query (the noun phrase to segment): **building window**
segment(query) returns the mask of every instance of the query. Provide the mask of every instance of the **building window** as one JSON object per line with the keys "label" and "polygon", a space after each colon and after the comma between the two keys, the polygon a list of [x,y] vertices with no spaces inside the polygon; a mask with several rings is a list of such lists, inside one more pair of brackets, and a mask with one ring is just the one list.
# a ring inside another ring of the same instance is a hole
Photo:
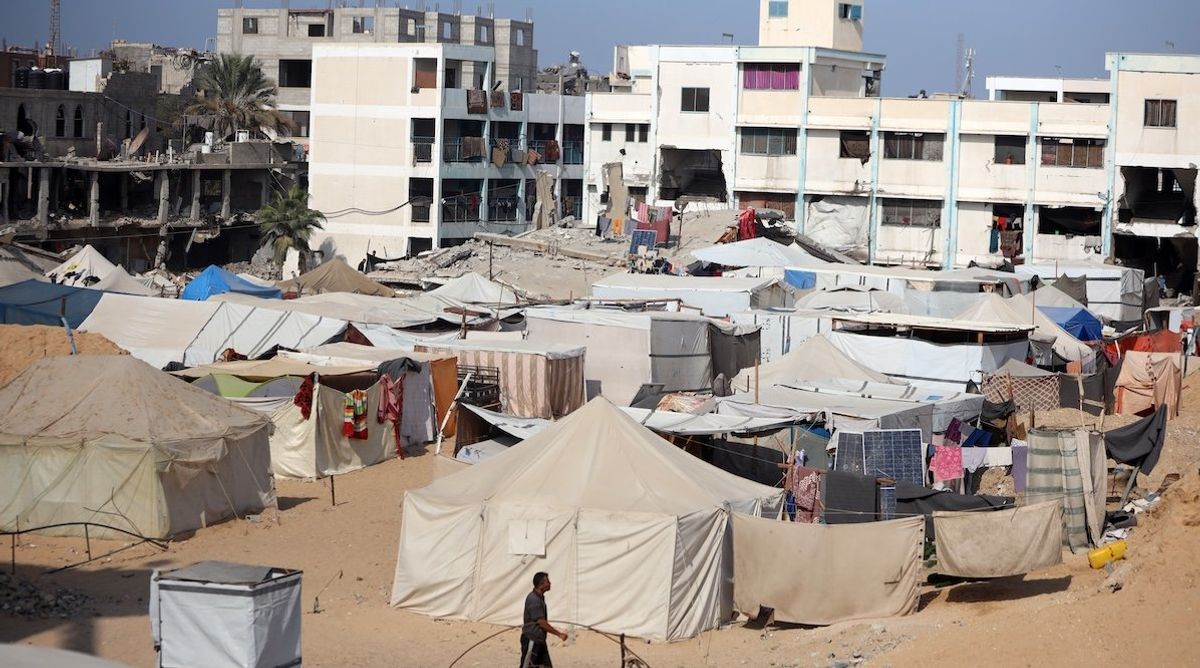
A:
{"label": "building window", "polygon": [[744,128],[742,132],[741,145],[741,153],[746,155],[791,156],[797,155],[797,133],[796,129],[774,128]]}
{"label": "building window", "polygon": [[301,60],[281,59],[278,61],[279,67],[279,86],[285,88],[311,88],[312,70],[312,60]]}
{"label": "building window", "polygon": [[76,138],[82,138],[84,135],[84,121],[82,107],[78,104],[75,109],[73,123],[73,136]]}
{"label": "building window", "polygon": [[370,35],[373,31],[373,21],[374,17],[370,16],[363,16],[361,17],[353,17],[352,22],[352,32],[355,34],[363,34]]}
{"label": "building window", "polygon": [[841,19],[858,21],[862,19],[862,6],[857,4],[847,3],[839,3],[838,9],[839,15]]}
{"label": "building window", "polygon": [[629,143],[633,143],[636,139],[637,125],[635,124],[625,124],[624,128],[625,130],[625,142]]}
{"label": "building window", "polygon": [[1062,138],[1054,138],[1048,137],[1042,139],[1042,145],[1041,166],[1085,168],[1102,168],[1104,164],[1104,153],[1106,141],[1102,139]]}
{"label": "building window", "polygon": [[613,124],[611,123],[603,123],[601,127],[601,137],[602,141],[606,142],[610,142],[612,140]]}
{"label": "building window", "polygon": [[258,19],[255,17],[243,17],[242,22],[242,34],[258,34]]}
{"label": "building window", "polygon": [[442,23],[442,39],[448,41],[453,39],[453,24],[448,21]]}
{"label": "building window", "polygon": [[788,0],[770,0],[768,4],[768,16],[771,18],[786,18],[788,15],[789,4]]}
{"label": "building window", "polygon": [[648,143],[649,124],[638,124],[638,143]]}
{"label": "building window", "polygon": [[1009,136],[997,135],[994,140],[994,164],[1017,165],[1026,165],[1026,154],[1027,138],[1023,136]]}
{"label": "building window", "polygon": [[897,199],[883,199],[881,224],[891,226],[918,227],[928,227],[935,228],[940,227],[943,206],[940,201],[932,200]]}
{"label": "building window", "polygon": [[293,124],[292,132],[293,136],[301,137],[305,137],[309,136],[310,111],[285,111],[281,110],[280,113],[283,117],[289,119]]}
{"label": "building window", "polygon": [[526,46],[526,34],[524,30],[515,30],[515,39],[516,45],[522,47]]}
{"label": "building window", "polygon": [[682,96],[681,111],[686,112],[695,112],[706,113],[710,111],[710,88],[688,88],[686,87],[682,89]]}
{"label": "building window", "polygon": [[307,25],[307,33],[309,37],[325,37],[325,25],[322,23],[313,23]]}
{"label": "building window", "polygon": [[795,63],[748,63],[743,66],[743,88],[747,90],[799,90],[800,65]]}
{"label": "building window", "polygon": [[64,137],[66,134],[66,113],[64,105],[59,105],[57,108],[55,120],[55,137]]}
{"label": "building window", "polygon": [[840,147],[839,152],[839,158],[848,158],[857,159],[865,163],[870,159],[870,134],[866,131],[844,131],[839,132]]}
{"label": "building window", "polygon": [[1149,99],[1145,101],[1144,125],[1147,127],[1165,127],[1172,128],[1176,127],[1176,119],[1177,101],[1162,99],[1152,100]]}
{"label": "building window", "polygon": [[491,43],[490,32],[489,26],[483,25],[478,27],[478,44],[486,45]]}
{"label": "building window", "polygon": [[890,159],[941,161],[943,157],[944,134],[918,133],[888,132],[885,135],[885,158]]}

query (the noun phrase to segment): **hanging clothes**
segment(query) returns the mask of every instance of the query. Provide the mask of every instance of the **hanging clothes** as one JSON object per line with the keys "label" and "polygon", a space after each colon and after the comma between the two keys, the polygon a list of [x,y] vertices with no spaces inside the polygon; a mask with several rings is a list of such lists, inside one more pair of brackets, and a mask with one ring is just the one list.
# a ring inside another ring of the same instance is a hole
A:
{"label": "hanging clothes", "polygon": [[490,96],[491,103],[491,107],[495,109],[503,109],[506,105],[506,99],[507,97],[503,91],[498,90],[492,92]]}
{"label": "hanging clothes", "polygon": [[757,223],[755,209],[749,208],[744,210],[739,214],[738,221],[738,240],[754,239],[757,235]]}
{"label": "hanging clothes", "polygon": [[467,91],[467,112],[470,114],[486,114],[488,101],[486,91],[479,89],[471,89]]}
{"label": "hanging clothes", "polygon": [[309,374],[302,383],[293,399],[293,403],[299,407],[303,418],[306,421],[310,418],[312,409],[315,381],[315,374]]}
{"label": "hanging clothes", "polygon": [[391,422],[393,429],[397,455],[401,459],[405,458],[401,437],[401,424],[403,416],[404,388],[404,378],[402,374],[399,379],[394,379],[389,375],[385,374],[380,377],[381,394],[376,418],[379,423]]}
{"label": "hanging clothes", "polygon": [[520,91],[512,91],[510,94],[510,107],[512,111],[523,111],[523,93]]}
{"label": "hanging clothes", "polygon": [[963,448],[956,446],[948,446],[934,445],[935,453],[930,464],[930,469],[933,473],[934,482],[940,482],[957,479],[963,477]]}
{"label": "hanging clothes", "polygon": [[352,440],[366,440],[368,436],[367,414],[368,410],[368,393],[363,390],[354,390],[346,395],[343,420],[343,435]]}
{"label": "hanging clothes", "polygon": [[789,482],[789,490],[792,494],[795,506],[794,517],[796,522],[813,524],[819,522],[821,514],[820,505],[820,477],[817,469],[796,465],[793,469]]}
{"label": "hanging clothes", "polygon": [[545,160],[550,163],[555,163],[559,160],[561,151],[560,146],[557,140],[547,140],[545,146]]}

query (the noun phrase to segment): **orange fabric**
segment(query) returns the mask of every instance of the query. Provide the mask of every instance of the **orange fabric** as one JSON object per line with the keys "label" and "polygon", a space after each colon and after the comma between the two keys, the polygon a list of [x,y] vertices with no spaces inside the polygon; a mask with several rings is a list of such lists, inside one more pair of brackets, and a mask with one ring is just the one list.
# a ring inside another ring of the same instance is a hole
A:
{"label": "orange fabric", "polygon": [[1179,353],[1182,349],[1181,334],[1167,330],[1160,330],[1155,332],[1126,337],[1118,341],[1118,347],[1123,352],[1131,351],[1153,353]]}
{"label": "orange fabric", "polygon": [[[457,360],[453,357],[431,361],[431,371],[433,383],[434,397],[438,428],[442,425],[445,416],[450,409],[458,390],[457,371]],[[446,424],[443,436],[450,437],[455,434],[455,421],[450,419]]]}
{"label": "orange fabric", "polygon": [[1154,410],[1164,403],[1168,409],[1168,416],[1173,418],[1179,416],[1179,401],[1182,388],[1182,372],[1177,353],[1151,353],[1132,351],[1125,356],[1116,385],[1116,413],[1126,415],[1142,415]]}

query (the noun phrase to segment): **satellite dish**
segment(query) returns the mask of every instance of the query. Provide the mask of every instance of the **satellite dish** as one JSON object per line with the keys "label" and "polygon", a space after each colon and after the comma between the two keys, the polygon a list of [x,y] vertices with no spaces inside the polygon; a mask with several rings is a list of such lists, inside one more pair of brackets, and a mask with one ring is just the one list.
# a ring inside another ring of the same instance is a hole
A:
{"label": "satellite dish", "polygon": [[128,151],[128,155],[133,157],[144,144],[149,134],[149,125],[141,129],[132,141]]}

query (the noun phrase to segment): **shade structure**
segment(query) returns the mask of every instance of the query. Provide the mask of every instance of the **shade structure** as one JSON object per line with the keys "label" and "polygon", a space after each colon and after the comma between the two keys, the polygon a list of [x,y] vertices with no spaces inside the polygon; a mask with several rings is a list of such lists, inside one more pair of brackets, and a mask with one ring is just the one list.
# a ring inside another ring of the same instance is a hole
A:
{"label": "shade structure", "polygon": [[1163,353],[1130,351],[1125,354],[1115,386],[1116,413],[1124,415],[1146,415],[1164,404],[1167,408],[1168,416],[1173,418],[1179,416],[1179,403],[1182,390],[1182,372],[1180,355],[1176,353]]}
{"label": "shade structure", "polygon": [[91,313],[106,293],[93,289],[55,284],[31,279],[0,288],[0,323],[9,324],[61,326],[64,319],[70,327],[78,327]]}
{"label": "shade structure", "polygon": [[820,381],[839,379],[887,384],[904,384],[853,359],[837,347],[825,335],[817,335],[798,345],[782,357],[762,365],[757,369],[744,369],[735,379],[733,384],[735,391],[752,393],[756,385],[764,388],[779,384],[791,384],[804,381]]}
{"label": "shade structure", "polygon": [[388,297],[393,297],[396,293],[391,289],[370,279],[350,266],[341,258],[335,258],[296,278],[278,283],[278,287],[287,292],[298,292],[302,294],[343,293],[352,293]]}
{"label": "shade structure", "polygon": [[1049,315],[1041,310],[1026,295],[1018,295],[1005,299],[993,293],[984,296],[975,304],[958,314],[956,319],[969,322],[993,322],[1026,326],[1032,325],[1035,329],[1030,335],[1031,348],[1038,363],[1051,366],[1060,364],[1065,361],[1079,361],[1085,374],[1095,371],[1095,351],[1061,326]]}
{"label": "shade structure", "polygon": [[1052,319],[1061,327],[1077,339],[1081,341],[1095,341],[1103,338],[1103,325],[1101,321],[1084,308],[1053,307],[1049,306],[1038,306],[1040,310]]}
{"label": "shade structure", "polygon": [[692,251],[693,256],[704,262],[731,267],[792,267],[819,266],[829,264],[813,256],[795,244],[785,245],[763,237],[758,237],[732,243],[717,245]]}
{"label": "shade structure", "polygon": [[181,293],[180,298],[197,301],[203,301],[215,295],[231,292],[266,298],[279,298],[282,293],[278,288],[258,285],[244,279],[235,274],[215,265],[210,265],[190,282]]}
{"label": "shade structure", "polygon": [[549,572],[557,585],[548,598],[552,618],[647,639],[674,640],[690,637],[730,619],[732,568],[728,538],[730,511],[778,517],[782,501],[782,490],[753,483],[716,469],[660,438],[600,397],[553,426],[498,455],[405,495],[400,543],[391,605],[434,616],[519,626],[523,600],[535,572]]}
{"label": "shade structure", "polygon": [[[27,529],[68,522],[95,522],[151,538],[167,538],[232,516],[258,512],[275,501],[270,476],[267,418],[177,380],[130,356],[50,357],[38,361],[0,390],[0,529]],[[64,526],[46,532],[61,535],[83,535],[83,526]],[[118,537],[113,531],[91,529],[90,536]]]}
{"label": "shade structure", "polygon": [[50,253],[18,244],[0,242],[0,287],[28,280],[45,280],[43,276],[44,271],[58,264],[56,260],[49,259]]}

